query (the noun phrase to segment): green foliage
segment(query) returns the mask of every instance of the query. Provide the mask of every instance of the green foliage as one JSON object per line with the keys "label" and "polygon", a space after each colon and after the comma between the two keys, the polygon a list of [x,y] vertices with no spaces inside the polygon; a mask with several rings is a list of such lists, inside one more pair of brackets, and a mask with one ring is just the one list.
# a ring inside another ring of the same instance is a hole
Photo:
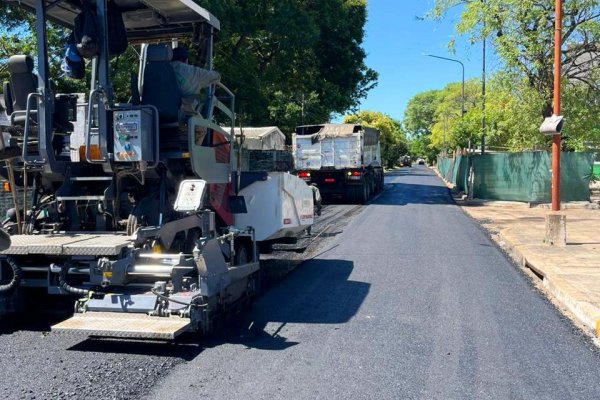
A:
{"label": "green foliage", "polygon": [[[554,2],[550,0],[437,0],[429,15],[433,18],[442,18],[454,6],[463,6],[461,18],[456,26],[457,33],[467,35],[472,42],[481,41],[485,36],[491,39],[498,54],[504,62],[509,71],[516,71],[524,76],[528,85],[540,93],[544,101],[537,113],[544,115],[551,113],[553,88]],[[592,62],[581,63],[583,57],[591,57],[596,60],[600,59],[599,51],[600,27],[598,20],[600,9],[598,0],[564,0],[564,15],[562,35],[563,53],[562,51],[563,75],[568,79],[577,80],[591,87],[597,87],[596,80],[591,77],[589,72],[596,67]]]}
{"label": "green foliage", "polygon": [[[539,111],[546,101],[543,95],[529,85],[528,79],[517,73],[498,72],[488,80],[485,114],[486,126],[485,134],[488,147],[512,151],[549,149],[551,139],[539,133],[539,127],[542,121]],[[424,153],[422,147],[424,143],[435,152],[446,148],[467,147],[469,140],[478,146],[481,139],[481,124],[483,116],[479,83],[475,81],[468,81],[466,87],[466,115],[460,119],[456,99],[459,94],[459,84],[453,83],[438,91],[436,97],[438,101],[433,117],[423,118],[420,123],[425,134],[413,136],[416,156]],[[562,112],[566,117],[565,127],[562,134],[563,149],[580,151],[600,148],[600,92],[578,82],[564,82],[562,90]],[[408,104],[415,104],[415,99],[422,98],[423,93],[416,95]],[[414,141],[421,137],[427,137],[427,141]]]}
{"label": "green foliage", "polygon": [[431,128],[435,121],[435,116],[436,110],[440,102],[439,93],[441,91],[435,90],[419,93],[409,100],[405,111],[403,125],[407,132],[411,136],[419,136],[431,134]]}
{"label": "green foliage", "polygon": [[359,102],[376,83],[377,73],[364,65],[366,55],[361,47],[366,19],[366,2],[358,0],[305,0],[301,1],[249,0],[210,0],[202,3],[221,19],[222,29],[216,51],[215,67],[222,73],[224,82],[233,89],[237,97],[238,111],[246,125],[260,125],[277,124],[285,132],[291,132],[296,125],[302,124],[302,100],[304,97],[304,123],[322,123],[328,120],[332,113],[342,113],[357,106]]}
{"label": "green foliage", "polygon": [[465,115],[461,119],[462,99],[462,84],[458,83],[451,83],[437,93],[438,102],[434,114],[434,119],[430,127],[431,135],[431,141],[430,146],[437,149],[448,148],[467,147],[469,140],[475,140],[480,134],[481,119],[476,120],[474,114],[481,103],[480,85],[475,81],[467,81],[465,84]]}
{"label": "green foliage", "polygon": [[433,148],[431,145],[431,139],[430,135],[425,134],[417,137],[413,137],[410,141],[409,146],[409,152],[413,159],[420,158],[426,159],[429,164],[435,160],[438,153],[437,149]]}
{"label": "green foliage", "polygon": [[[495,50],[503,62],[503,68],[489,79],[485,101],[485,113],[481,108],[480,82],[472,81],[467,84],[467,111],[462,119],[455,115],[458,84],[450,84],[436,93],[435,112],[418,112],[422,105],[411,107],[414,102],[418,105],[422,97],[434,98],[430,92],[421,93],[412,99],[405,115],[405,123],[413,134],[423,133],[429,136],[428,148],[436,150],[466,146],[469,140],[478,144],[482,136],[482,121],[485,117],[485,134],[487,146],[512,151],[531,149],[549,149],[551,139],[538,133],[543,116],[552,113],[553,82],[554,0],[437,0],[428,17],[435,19],[442,19],[452,7],[461,7],[462,13],[456,25],[457,32],[467,36],[473,43],[480,42],[484,37],[493,43]],[[600,2],[596,0],[564,0],[564,17],[562,35],[562,81],[561,112],[566,119],[562,140],[564,150],[582,150],[600,147],[600,91],[598,91],[600,50],[598,46],[600,35]],[[415,150],[422,152],[423,143],[414,143]]]}
{"label": "green foliage", "polygon": [[377,129],[380,133],[381,151],[381,156],[385,166],[392,168],[400,156],[408,152],[408,145],[405,134],[400,123],[394,120],[389,116],[379,112],[369,111],[362,111],[357,114],[345,116],[343,122],[346,123],[359,124]]}
{"label": "green foliage", "polygon": [[[250,0],[207,0],[200,3],[220,19],[222,28],[215,47],[215,69],[220,71],[224,81],[236,94],[236,107],[239,119],[246,125],[278,125],[285,132],[291,132],[295,126],[302,123],[302,103],[304,103],[304,123],[324,123],[332,113],[343,113],[356,107],[369,90],[376,85],[377,73],[365,65],[366,54],[361,47],[366,19],[366,2],[362,0],[304,0],[300,1]],[[0,80],[5,81],[8,75],[4,65],[9,56],[16,54],[36,54],[34,31],[34,16],[4,2],[0,2]],[[75,81],[61,77],[60,63],[69,31],[49,23],[48,39],[50,72],[56,92],[88,92],[87,80]],[[138,55],[131,45],[126,53],[111,61],[111,71],[117,101],[128,101],[130,74],[136,72]]]}

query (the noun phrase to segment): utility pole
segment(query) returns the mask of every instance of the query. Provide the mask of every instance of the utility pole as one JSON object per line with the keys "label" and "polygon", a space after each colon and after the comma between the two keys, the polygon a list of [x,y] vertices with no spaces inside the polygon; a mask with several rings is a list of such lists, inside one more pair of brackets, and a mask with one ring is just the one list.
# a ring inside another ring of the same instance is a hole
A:
{"label": "utility pole", "polygon": [[[553,114],[560,117],[561,111],[561,58],[562,36],[562,0],[555,0],[555,24],[554,47],[554,85]],[[552,211],[559,211],[561,207],[560,202],[560,165],[561,137],[559,133],[553,135],[552,144]]]}
{"label": "utility pole", "polygon": [[465,70],[464,65],[460,60],[429,54],[423,54],[423,56],[426,56],[440,59],[453,62],[459,63],[461,67],[462,74],[461,107],[461,118],[463,118],[466,111],[465,110]]}
{"label": "utility pole", "polygon": [[[486,85],[486,42],[487,36],[485,31],[486,27],[485,20],[484,16],[483,25],[483,45],[482,47],[483,51],[482,62],[482,118],[481,125],[482,129],[481,144],[481,154],[485,154],[485,134],[486,124],[485,107]],[[485,1],[483,0],[481,1],[485,6]]]}

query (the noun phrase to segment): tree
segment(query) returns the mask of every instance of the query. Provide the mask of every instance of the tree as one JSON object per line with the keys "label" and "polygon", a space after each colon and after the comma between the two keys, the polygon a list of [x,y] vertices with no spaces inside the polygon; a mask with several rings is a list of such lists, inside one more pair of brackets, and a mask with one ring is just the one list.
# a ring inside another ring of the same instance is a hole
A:
{"label": "tree", "polygon": [[406,107],[404,115],[403,125],[409,135],[412,137],[427,135],[431,135],[431,129],[435,121],[435,113],[440,101],[439,97],[440,95],[440,90],[432,90],[420,93],[419,93],[409,100]]}
{"label": "tree", "polygon": [[[362,98],[376,85],[377,73],[365,65],[366,55],[362,47],[366,17],[366,0],[314,0],[292,1],[258,0],[208,0],[201,3],[220,19],[222,30],[218,33],[215,48],[215,69],[220,71],[224,81],[236,94],[236,111],[240,120],[247,125],[279,125],[284,132],[289,132],[304,119],[305,123],[321,123],[327,121],[332,113],[343,113],[356,108]],[[34,16],[4,2],[0,2],[0,79],[6,80],[7,73],[2,63],[12,54],[35,54]],[[89,91],[86,82],[61,78],[60,61],[69,32],[63,28],[49,23],[50,71],[56,91]],[[135,70],[137,55],[131,45],[127,52],[111,61],[117,100],[123,102],[129,99],[129,77]]]}
{"label": "tree", "polygon": [[411,138],[409,142],[409,152],[413,158],[422,158],[426,160],[430,163],[435,159],[438,153],[438,150],[432,147],[431,144],[430,135],[423,135]]}
{"label": "tree", "polygon": [[475,80],[465,81],[465,115],[461,118],[462,98],[462,87],[461,83],[451,83],[437,93],[437,103],[433,118],[433,123],[430,127],[431,135],[430,139],[431,141],[430,146],[439,149],[445,148],[466,147],[468,146],[469,141],[477,141],[481,135],[481,119],[476,121],[472,116],[473,110],[477,109],[481,101],[481,97],[479,85]]}
{"label": "tree", "polygon": [[290,131],[302,122],[302,101],[304,97],[304,123],[321,123],[328,120],[332,113],[344,113],[355,108],[371,88],[376,84],[377,73],[364,64],[366,55],[361,46],[363,40],[366,17],[366,2],[362,0],[307,0],[303,1],[247,0],[210,0],[204,3],[222,21],[222,29],[216,51],[215,67],[222,72],[224,82],[233,89],[237,97],[240,112],[246,124],[261,125],[277,123],[284,131]]}
{"label": "tree", "polygon": [[[433,18],[441,18],[452,8],[463,5],[463,11],[456,28],[458,33],[468,35],[473,42],[480,41],[485,37],[491,37],[497,52],[510,70],[517,70],[526,77],[529,86],[541,94],[545,100],[540,113],[545,116],[552,113],[553,82],[554,0],[435,0],[435,6],[428,15]],[[563,53],[562,51],[563,75],[568,79],[577,80],[591,87],[597,87],[597,80],[592,79],[589,72],[597,67],[600,56],[598,41],[600,37],[600,25],[597,19],[600,15],[599,0],[564,0],[564,24],[562,32]]]}
{"label": "tree", "polygon": [[[10,4],[0,2],[0,81],[7,81],[9,76],[6,64],[10,56],[20,54],[29,55],[37,59],[37,52],[35,30],[35,15]],[[86,68],[87,73],[85,78],[81,80],[75,80],[67,78],[61,68],[61,63],[67,41],[72,31],[48,21],[47,27],[48,61],[52,87],[55,93],[88,93],[90,88],[90,67]],[[125,53],[112,59],[110,64],[116,98],[120,102],[127,102],[131,95],[129,91],[130,74],[137,72],[137,65],[138,53],[134,50],[133,46],[129,46]]]}
{"label": "tree", "polygon": [[379,112],[371,111],[362,111],[357,114],[345,116],[343,122],[346,123],[359,124],[377,129],[380,133],[381,153],[382,160],[387,167],[391,167],[397,162],[399,157],[408,153],[408,145],[406,141],[406,136],[400,123],[387,115]]}

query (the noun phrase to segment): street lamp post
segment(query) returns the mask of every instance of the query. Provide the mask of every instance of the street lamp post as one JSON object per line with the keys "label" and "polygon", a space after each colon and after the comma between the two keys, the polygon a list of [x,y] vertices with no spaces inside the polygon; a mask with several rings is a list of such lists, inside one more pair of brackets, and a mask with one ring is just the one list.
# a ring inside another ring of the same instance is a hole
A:
{"label": "street lamp post", "polygon": [[460,61],[456,59],[448,58],[430,54],[422,54],[425,56],[441,59],[443,60],[455,62],[460,64],[462,69],[462,96],[461,113],[461,117],[464,117],[465,111],[465,73],[464,64]]}

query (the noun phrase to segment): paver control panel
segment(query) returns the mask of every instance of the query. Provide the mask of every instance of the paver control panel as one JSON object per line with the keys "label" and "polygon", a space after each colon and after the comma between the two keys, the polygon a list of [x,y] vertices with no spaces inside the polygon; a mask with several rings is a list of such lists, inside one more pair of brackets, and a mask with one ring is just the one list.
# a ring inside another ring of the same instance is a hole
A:
{"label": "paver control panel", "polygon": [[153,151],[152,114],[150,109],[130,109],[128,110],[115,110],[113,114],[114,142],[114,160],[118,162],[128,162],[153,161],[154,152]]}

